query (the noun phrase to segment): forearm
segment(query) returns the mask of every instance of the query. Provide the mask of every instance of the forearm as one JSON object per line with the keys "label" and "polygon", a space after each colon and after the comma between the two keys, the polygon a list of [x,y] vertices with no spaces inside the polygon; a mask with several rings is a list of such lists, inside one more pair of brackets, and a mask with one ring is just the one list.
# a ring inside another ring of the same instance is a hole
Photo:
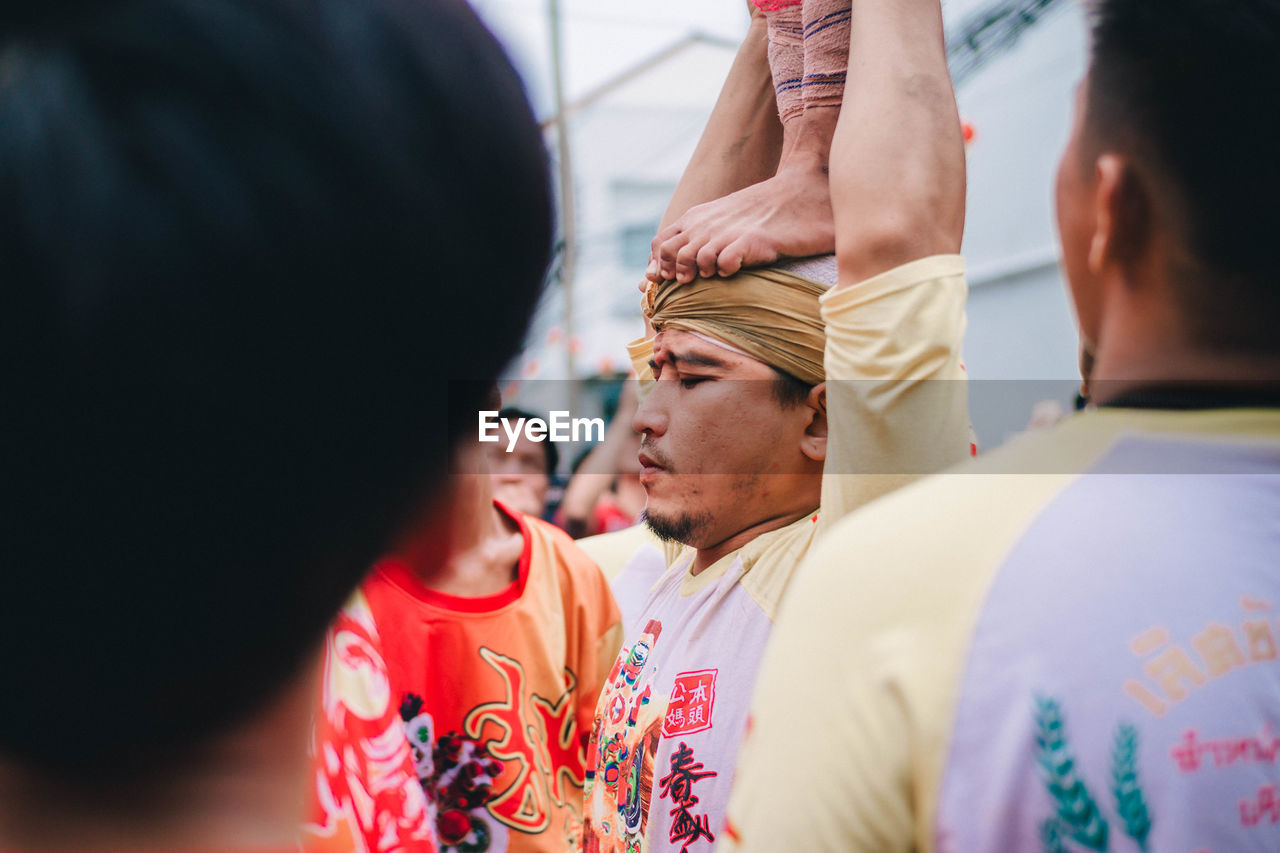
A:
{"label": "forearm", "polygon": [[621,466],[627,446],[627,437],[632,431],[630,414],[623,414],[613,419],[601,444],[594,448],[583,461],[568,484],[561,505],[567,522],[589,521],[599,499],[609,489]]}
{"label": "forearm", "polygon": [[659,230],[677,219],[693,206],[714,200],[773,176],[777,168],[782,146],[782,127],[779,121],[768,57],[767,29],[763,16],[753,18],[700,140],[663,216]]}
{"label": "forearm", "polygon": [[964,225],[965,167],[961,130],[945,54],[941,10],[938,0],[853,0],[849,71],[840,119],[834,135],[831,157],[831,192],[842,287],[846,287],[913,260],[933,255],[959,252]]}
{"label": "forearm", "polygon": [[[592,530],[592,517],[599,498],[608,491],[613,479],[609,474],[584,472],[580,469],[572,478],[560,505],[565,529],[575,540],[599,531]],[[584,468],[599,452],[598,448],[583,463]]]}

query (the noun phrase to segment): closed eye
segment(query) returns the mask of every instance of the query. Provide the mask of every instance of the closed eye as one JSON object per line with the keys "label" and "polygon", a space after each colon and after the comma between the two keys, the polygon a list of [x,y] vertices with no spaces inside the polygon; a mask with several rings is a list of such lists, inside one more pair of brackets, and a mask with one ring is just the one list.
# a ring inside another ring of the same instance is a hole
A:
{"label": "closed eye", "polygon": [[687,377],[680,380],[680,384],[682,388],[689,389],[703,382],[708,381],[709,377]]}

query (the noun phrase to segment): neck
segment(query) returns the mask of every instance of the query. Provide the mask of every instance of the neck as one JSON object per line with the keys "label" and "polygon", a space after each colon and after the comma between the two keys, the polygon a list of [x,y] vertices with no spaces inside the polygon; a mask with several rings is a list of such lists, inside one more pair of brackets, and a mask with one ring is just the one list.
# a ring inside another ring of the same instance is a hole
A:
{"label": "neck", "polygon": [[724,557],[743,547],[759,536],[787,526],[816,511],[816,506],[805,511],[782,514],[764,519],[711,546],[698,548],[690,572],[694,577]]}
{"label": "neck", "polygon": [[1166,265],[1150,261],[1125,281],[1115,280],[1106,289],[1105,309],[1102,313],[1093,366],[1088,382],[1091,401],[1101,404],[1134,391],[1158,385],[1192,384],[1220,389],[1280,382],[1280,355],[1263,355],[1216,351],[1195,343],[1188,329],[1187,321],[1167,283]]}
{"label": "neck", "polygon": [[518,524],[493,503],[491,480],[487,473],[464,469],[451,476],[451,515],[446,537],[441,537],[432,525],[425,523],[396,550],[421,582],[430,589],[456,596],[477,597],[495,594],[507,587],[516,576],[524,541]]}
{"label": "neck", "polygon": [[456,554],[474,549],[505,531],[505,517],[494,505],[492,481],[484,454],[476,447],[458,451],[455,458],[455,472],[451,479],[451,503],[454,508],[450,518],[448,538],[451,553]]}
{"label": "neck", "polygon": [[311,718],[318,696],[318,666],[308,665],[304,674],[249,722],[203,746],[186,747],[180,761],[143,779],[113,777],[110,769],[98,774],[54,775],[0,760],[0,849],[83,850],[181,849],[185,850],[296,849],[299,829],[305,816],[309,770],[307,747]]}
{"label": "neck", "polygon": [[1126,394],[1159,385],[1197,385],[1222,389],[1238,388],[1255,390],[1261,385],[1280,385],[1280,357],[1272,357],[1205,352],[1188,349],[1168,348],[1161,350],[1113,350],[1099,348],[1089,384],[1090,399],[1100,405]]}
{"label": "neck", "polygon": [[451,516],[448,538],[451,554],[455,555],[475,550],[496,537],[505,536],[509,529],[510,520],[494,503],[490,477],[484,474],[455,474],[454,506],[458,509]]}

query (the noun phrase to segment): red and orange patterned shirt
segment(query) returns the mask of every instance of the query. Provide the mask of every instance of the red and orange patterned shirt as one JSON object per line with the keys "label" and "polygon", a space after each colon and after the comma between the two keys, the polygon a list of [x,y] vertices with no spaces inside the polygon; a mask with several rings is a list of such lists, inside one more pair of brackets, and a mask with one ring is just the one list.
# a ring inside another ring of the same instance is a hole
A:
{"label": "red and orange patterned shirt", "polygon": [[581,842],[585,751],[597,698],[622,641],[620,616],[607,582],[597,566],[556,527],[496,505],[518,523],[525,543],[514,582],[501,592],[485,597],[458,597],[429,589],[419,581],[408,564],[395,557],[381,561],[363,587],[385,645],[391,691],[413,751],[416,772],[433,811],[440,850],[467,853],[576,850]]}
{"label": "red and orange patterned shirt", "polygon": [[320,708],[316,716],[312,745],[314,781],[309,819],[302,829],[302,849],[308,853],[388,853],[392,851],[435,852],[434,830],[426,797],[415,772],[412,756],[391,691],[381,639],[364,595],[358,591],[341,611],[326,635]]}

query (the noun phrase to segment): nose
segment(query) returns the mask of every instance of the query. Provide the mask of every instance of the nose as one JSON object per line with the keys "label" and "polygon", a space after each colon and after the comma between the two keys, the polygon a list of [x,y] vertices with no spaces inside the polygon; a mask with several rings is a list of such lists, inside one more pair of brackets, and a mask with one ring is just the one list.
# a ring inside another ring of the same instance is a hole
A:
{"label": "nose", "polygon": [[675,383],[657,381],[652,384],[648,391],[638,403],[632,423],[633,430],[638,434],[661,436],[668,430],[668,387]]}

